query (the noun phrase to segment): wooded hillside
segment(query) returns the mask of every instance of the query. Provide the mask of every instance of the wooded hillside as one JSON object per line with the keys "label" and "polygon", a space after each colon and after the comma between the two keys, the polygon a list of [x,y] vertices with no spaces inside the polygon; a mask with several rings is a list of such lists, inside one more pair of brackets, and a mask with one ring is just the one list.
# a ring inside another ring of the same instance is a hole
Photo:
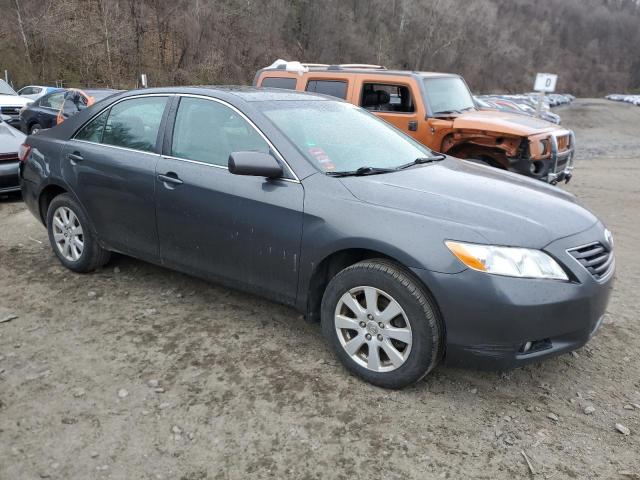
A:
{"label": "wooded hillside", "polygon": [[0,0],[3,24],[0,34],[0,70],[8,69],[15,86],[63,81],[66,86],[90,86],[135,87],[138,73],[147,73],[151,86],[170,84],[250,84],[257,69],[279,58],[324,63],[374,63],[405,69],[454,72],[462,74],[475,92],[530,91],[535,73],[539,71],[559,73],[559,90],[585,96],[640,89],[640,2],[636,0]]}

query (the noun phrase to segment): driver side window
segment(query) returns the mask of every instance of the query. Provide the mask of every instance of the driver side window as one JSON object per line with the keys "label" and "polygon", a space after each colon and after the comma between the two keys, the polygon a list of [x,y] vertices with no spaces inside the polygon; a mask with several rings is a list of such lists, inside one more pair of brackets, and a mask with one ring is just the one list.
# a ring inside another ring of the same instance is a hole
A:
{"label": "driver side window", "polygon": [[232,109],[216,101],[197,98],[183,97],[180,102],[175,121],[171,151],[171,156],[179,158],[203,162],[213,165],[227,167],[229,155],[233,152],[242,151],[253,151],[269,153],[269,145],[253,126]]}

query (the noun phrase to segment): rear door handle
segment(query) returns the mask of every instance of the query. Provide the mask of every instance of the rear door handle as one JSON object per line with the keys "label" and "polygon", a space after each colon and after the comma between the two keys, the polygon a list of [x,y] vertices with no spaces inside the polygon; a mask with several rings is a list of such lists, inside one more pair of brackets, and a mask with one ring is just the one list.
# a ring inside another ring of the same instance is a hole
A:
{"label": "rear door handle", "polygon": [[72,153],[69,153],[67,156],[68,159],[72,161],[72,163],[79,162],[83,161],[84,159],[81,155],[76,152]]}
{"label": "rear door handle", "polygon": [[169,172],[166,174],[160,174],[158,175],[158,179],[166,184],[179,185],[183,184],[183,181],[179,179],[177,175],[173,172]]}

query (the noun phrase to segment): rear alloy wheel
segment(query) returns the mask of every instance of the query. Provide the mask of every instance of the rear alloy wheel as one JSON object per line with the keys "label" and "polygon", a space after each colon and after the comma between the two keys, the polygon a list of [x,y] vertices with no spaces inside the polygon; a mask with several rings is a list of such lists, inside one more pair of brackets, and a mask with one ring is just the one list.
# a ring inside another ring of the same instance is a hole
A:
{"label": "rear alloy wheel", "polygon": [[88,219],[81,208],[72,196],[68,194],[61,194],[53,199],[47,211],[47,226],[50,242],[54,252],[64,266],[74,271],[81,273],[92,271],[108,262],[111,253],[100,246],[90,226]]}
{"label": "rear alloy wheel", "polygon": [[67,261],[75,262],[79,260],[84,250],[84,238],[83,229],[78,218],[72,210],[65,206],[60,206],[54,211],[52,227],[55,244],[59,252]]}
{"label": "rear alloy wheel", "polygon": [[442,354],[442,328],[435,304],[418,280],[400,265],[381,259],[364,261],[343,269],[328,284],[322,302],[322,324],[323,332],[339,358],[348,369],[368,382],[387,388],[401,388],[419,380],[436,366]]}

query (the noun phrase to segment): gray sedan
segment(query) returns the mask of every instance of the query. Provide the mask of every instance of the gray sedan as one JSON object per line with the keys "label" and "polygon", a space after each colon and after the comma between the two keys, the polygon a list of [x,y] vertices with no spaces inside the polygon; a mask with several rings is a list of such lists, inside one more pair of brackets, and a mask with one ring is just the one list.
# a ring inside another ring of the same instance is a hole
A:
{"label": "gray sedan", "polygon": [[403,387],[422,378],[440,362],[476,366],[511,367],[572,350],[584,345],[600,326],[607,305],[615,267],[612,236],[596,216],[578,204],[573,196],[555,187],[509,173],[439,155],[360,108],[329,97],[290,91],[241,88],[164,88],[123,93],[93,106],[56,127],[27,138],[21,176],[24,199],[34,215],[47,227],[52,248],[63,265],[76,272],[88,272],[106,263],[114,251],[255,293],[299,309],[311,321],[320,321],[327,341],[347,369],[373,384],[391,388]]}

